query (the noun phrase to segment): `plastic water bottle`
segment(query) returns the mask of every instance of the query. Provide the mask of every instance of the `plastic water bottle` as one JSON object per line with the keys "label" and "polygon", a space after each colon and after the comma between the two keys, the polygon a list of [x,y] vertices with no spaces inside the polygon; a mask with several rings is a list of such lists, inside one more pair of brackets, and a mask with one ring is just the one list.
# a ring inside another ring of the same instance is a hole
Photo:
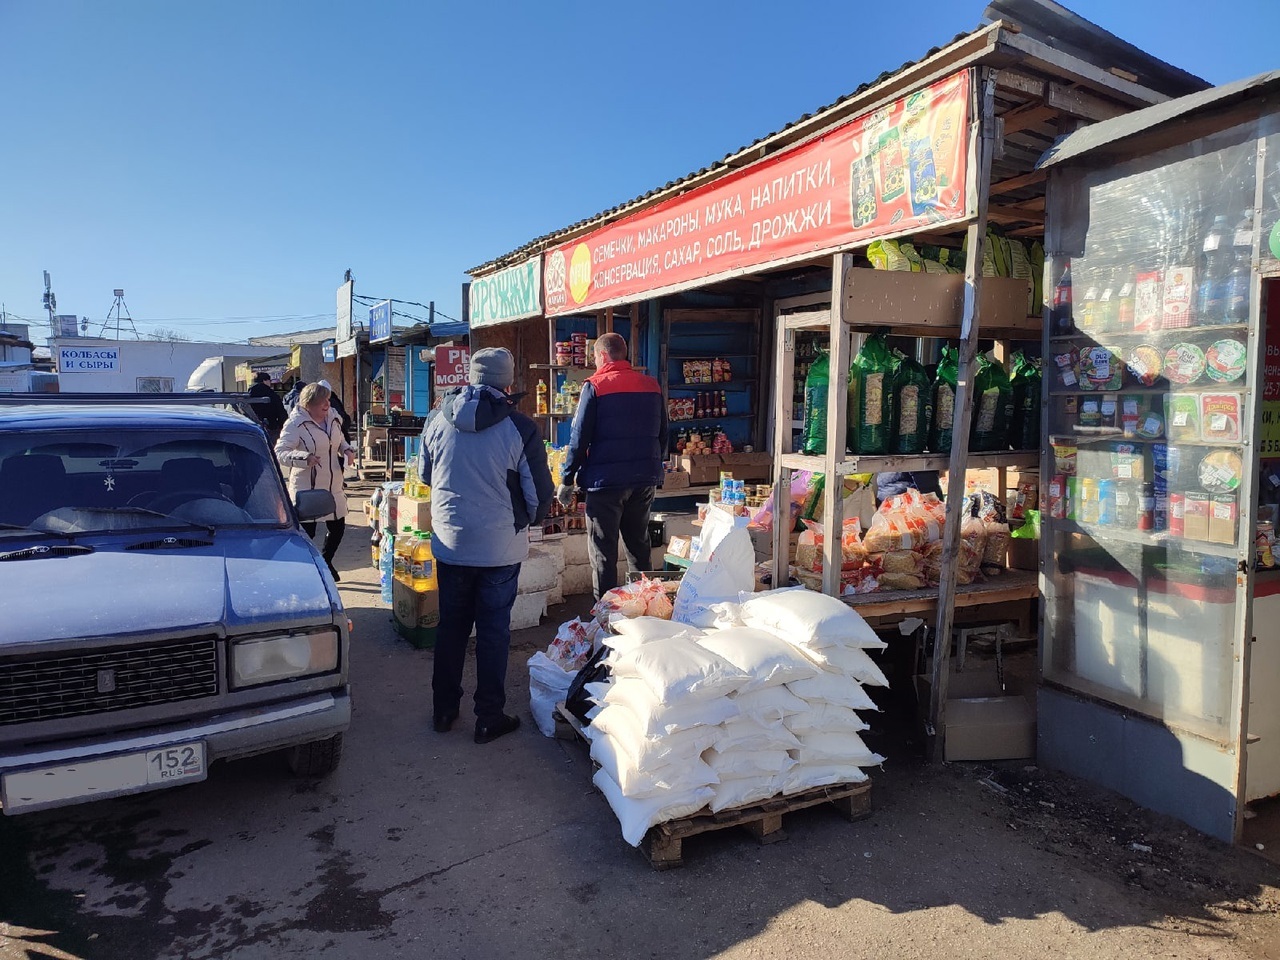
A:
{"label": "plastic water bottle", "polygon": [[1232,245],[1227,235],[1226,217],[1219,215],[1214,218],[1213,223],[1203,242],[1198,272],[1198,282],[1195,310],[1198,323],[1202,325],[1222,323],[1226,279],[1231,267]]}
{"label": "plastic water bottle", "polygon": [[394,552],[391,536],[385,536],[383,542],[383,549],[381,555],[379,569],[380,575],[381,599],[389,605],[393,603],[394,564]]}

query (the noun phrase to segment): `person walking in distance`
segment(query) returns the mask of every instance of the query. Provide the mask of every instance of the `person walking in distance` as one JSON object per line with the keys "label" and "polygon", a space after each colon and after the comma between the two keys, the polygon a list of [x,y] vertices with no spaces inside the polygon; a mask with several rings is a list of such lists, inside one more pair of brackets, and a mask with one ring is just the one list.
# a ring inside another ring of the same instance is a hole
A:
{"label": "person walking in distance", "polygon": [[[348,466],[355,461],[355,450],[342,434],[340,418],[329,406],[330,392],[316,382],[301,388],[297,405],[287,419],[274,450],[282,468],[288,471],[287,482],[290,495],[295,498],[299,490],[328,489],[335,501],[335,513],[320,519],[327,525],[322,555],[336,583],[341,579],[333,561],[344,535],[348,508],[344,491],[343,460]],[[308,536],[314,538],[317,528],[315,520],[300,524]]]}
{"label": "person walking in distance", "polygon": [[655,379],[634,369],[627,360],[627,344],[619,334],[610,332],[596,339],[594,359],[597,372],[584,383],[572,425],[569,454],[557,497],[567,507],[574,496],[574,484],[586,490],[585,505],[589,531],[588,551],[593,570],[593,592],[597,599],[617,585],[618,541],[620,532],[627,554],[629,570],[651,570],[648,524],[655,489],[662,484],[668,439],[668,424],[660,386]]}
{"label": "person walking in distance", "polygon": [[462,679],[470,632],[476,631],[475,743],[487,743],[519,728],[519,718],[505,714],[505,678],[509,653],[511,612],[517,592],[520,565],[529,553],[528,527],[546,518],[554,493],[543,442],[534,422],[517,411],[509,394],[514,378],[514,357],[504,348],[478,350],[470,359],[469,385],[449,392],[424,426],[418,462],[419,476],[430,486],[433,546],[439,583],[440,613],[433,667],[433,727],[438,732],[448,732],[459,715],[463,692]]}
{"label": "person walking in distance", "polygon": [[271,385],[271,374],[261,370],[256,376],[256,383],[248,390],[248,396],[264,401],[253,404],[251,408],[262,424],[272,446],[276,444],[288,416],[288,412],[281,399]]}

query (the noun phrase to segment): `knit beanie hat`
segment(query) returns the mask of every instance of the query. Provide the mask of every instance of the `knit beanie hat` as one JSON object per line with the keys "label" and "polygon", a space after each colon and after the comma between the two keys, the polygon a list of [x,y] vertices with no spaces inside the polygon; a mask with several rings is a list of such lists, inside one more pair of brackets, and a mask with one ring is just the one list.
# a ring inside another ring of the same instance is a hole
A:
{"label": "knit beanie hat", "polygon": [[478,351],[471,356],[469,370],[469,382],[473,385],[486,385],[500,390],[510,387],[514,381],[515,368],[513,355],[507,348],[487,348]]}

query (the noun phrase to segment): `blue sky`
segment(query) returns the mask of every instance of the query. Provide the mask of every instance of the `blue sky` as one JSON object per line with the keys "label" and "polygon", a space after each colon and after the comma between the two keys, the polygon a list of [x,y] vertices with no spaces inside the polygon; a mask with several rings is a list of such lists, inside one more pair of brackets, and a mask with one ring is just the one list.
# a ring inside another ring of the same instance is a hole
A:
{"label": "blue sky", "polygon": [[[694,170],[978,24],[982,0],[925,0],[915,3],[646,2],[641,4],[286,0],[0,0],[0,299],[12,315],[41,319],[42,269],[51,271],[60,312],[88,316],[96,333],[119,285],[139,328],[165,327],[197,339],[230,340],[331,324],[335,289],[351,267],[359,294],[435,303],[443,313],[457,318],[465,269]],[[1215,83],[1277,68],[1280,2],[1252,0],[1212,6],[1200,0],[1075,0],[1067,6],[1142,48]]]}

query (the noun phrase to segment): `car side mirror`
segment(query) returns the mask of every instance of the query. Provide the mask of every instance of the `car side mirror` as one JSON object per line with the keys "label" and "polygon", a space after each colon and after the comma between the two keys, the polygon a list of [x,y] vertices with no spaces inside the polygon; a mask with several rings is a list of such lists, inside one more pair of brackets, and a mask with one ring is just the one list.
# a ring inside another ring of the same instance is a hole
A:
{"label": "car side mirror", "polygon": [[327,490],[314,489],[298,491],[295,498],[295,508],[300,521],[311,521],[336,513],[336,504],[332,493]]}

